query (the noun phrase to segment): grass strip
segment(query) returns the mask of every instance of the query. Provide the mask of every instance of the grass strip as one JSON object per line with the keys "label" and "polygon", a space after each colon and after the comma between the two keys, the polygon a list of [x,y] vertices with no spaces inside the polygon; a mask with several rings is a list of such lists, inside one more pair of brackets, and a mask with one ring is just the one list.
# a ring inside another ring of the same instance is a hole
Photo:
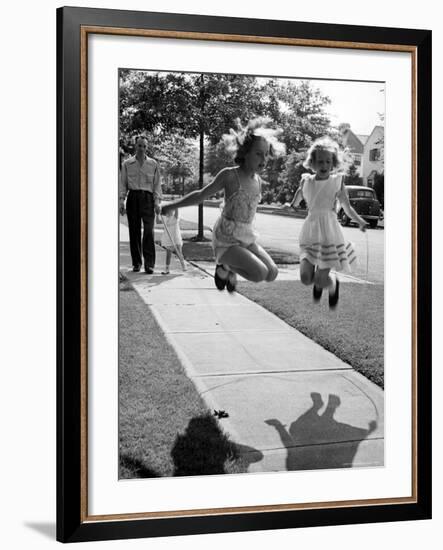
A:
{"label": "grass strip", "polygon": [[119,447],[120,461],[119,478],[125,478],[220,474],[246,472],[248,463],[241,453],[241,447],[231,442],[220,426],[224,420],[217,421],[201,398],[191,380],[187,377],[179,360],[154,318],[149,308],[132,288],[127,280],[122,280],[120,296],[119,371]]}
{"label": "grass strip", "polygon": [[312,300],[312,287],[307,287],[298,281],[276,281],[270,284],[262,283],[239,282],[237,290],[249,299],[259,304],[328,350],[379,386],[383,388],[384,384],[384,286],[349,283],[342,283],[340,287],[340,299],[336,310],[330,310],[328,306],[328,292],[324,291],[320,304],[314,304]]}

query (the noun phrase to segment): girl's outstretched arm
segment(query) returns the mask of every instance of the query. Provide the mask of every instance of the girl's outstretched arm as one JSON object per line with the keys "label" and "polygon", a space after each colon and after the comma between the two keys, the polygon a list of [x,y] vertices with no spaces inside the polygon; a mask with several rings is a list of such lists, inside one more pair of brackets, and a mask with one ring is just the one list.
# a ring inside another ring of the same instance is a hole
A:
{"label": "girl's outstretched arm", "polygon": [[360,217],[353,207],[351,206],[346,188],[343,181],[342,181],[340,190],[337,195],[337,199],[338,198],[344,210],[348,217],[353,219],[358,224],[361,231],[365,231],[368,224],[364,219]]}
{"label": "girl's outstretched arm", "polygon": [[297,207],[300,203],[303,198],[302,190],[300,186],[294,195],[293,199],[290,203],[286,203],[280,208],[285,209],[291,208],[296,209]]}
{"label": "girl's outstretched arm", "polygon": [[295,194],[293,199],[290,204],[291,207],[294,208],[298,207],[303,198],[302,186],[300,186],[297,190]]}
{"label": "girl's outstretched arm", "polygon": [[162,207],[162,214],[166,215],[170,211],[175,209],[199,204],[216,193],[224,189],[226,181],[228,169],[225,168],[218,173],[212,182],[201,189],[192,192],[177,200],[169,202]]}

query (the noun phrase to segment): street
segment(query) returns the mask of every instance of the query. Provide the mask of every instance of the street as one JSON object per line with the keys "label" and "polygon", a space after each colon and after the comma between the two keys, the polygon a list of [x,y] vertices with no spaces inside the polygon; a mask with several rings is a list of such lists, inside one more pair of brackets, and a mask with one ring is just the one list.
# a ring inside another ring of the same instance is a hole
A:
{"label": "street", "polygon": [[[376,283],[384,283],[384,229],[368,229],[364,234],[356,227],[342,227],[346,239],[354,244],[358,258],[358,265],[353,268],[352,275]],[[283,216],[261,213],[256,213],[256,226],[260,236],[259,240],[261,245],[284,251],[299,252],[298,237],[304,220],[287,216]],[[204,207],[204,224],[211,228],[220,214],[219,208],[209,207]],[[198,206],[192,206],[181,209],[180,215],[182,219],[198,223]],[[366,277],[367,265],[368,263],[368,272]]]}

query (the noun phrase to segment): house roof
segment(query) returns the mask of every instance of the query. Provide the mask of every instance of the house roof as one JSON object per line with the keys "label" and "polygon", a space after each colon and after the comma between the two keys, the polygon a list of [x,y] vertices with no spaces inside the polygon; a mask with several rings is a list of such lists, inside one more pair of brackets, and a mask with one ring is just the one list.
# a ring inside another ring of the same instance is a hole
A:
{"label": "house roof", "polygon": [[383,134],[384,132],[384,126],[379,125],[375,125],[371,133],[368,137],[368,141],[371,138],[374,133],[375,132],[379,129],[383,130]]}
{"label": "house roof", "polygon": [[365,144],[369,136],[370,135],[366,135],[356,134],[357,138],[360,140],[363,145]]}
{"label": "house roof", "polygon": [[356,134],[353,133],[351,129],[348,129],[343,135],[345,147],[348,147],[351,152],[359,154],[363,154],[363,143]]}

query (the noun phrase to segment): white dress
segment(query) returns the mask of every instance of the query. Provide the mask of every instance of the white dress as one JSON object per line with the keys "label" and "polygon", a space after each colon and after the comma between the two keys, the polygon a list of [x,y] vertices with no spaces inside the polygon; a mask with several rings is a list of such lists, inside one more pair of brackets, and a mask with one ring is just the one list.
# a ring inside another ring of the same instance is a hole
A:
{"label": "white dress", "polygon": [[[170,216],[162,216],[167,229],[163,228],[163,233],[161,239],[161,245],[166,248],[174,250],[174,246],[182,246],[182,237],[180,232],[179,223],[179,218],[177,214],[177,218],[173,215]],[[171,237],[172,239],[174,242],[171,241]]]}
{"label": "white dress", "polygon": [[316,180],[314,175],[305,177],[302,186],[302,193],[308,207],[308,215],[302,227],[299,238],[300,254],[300,261],[305,259],[322,270],[328,268],[338,271],[350,271],[352,265],[357,258],[352,243],[346,242],[339,223],[335,209],[335,203],[342,184],[342,176],[335,174],[324,180]]}

